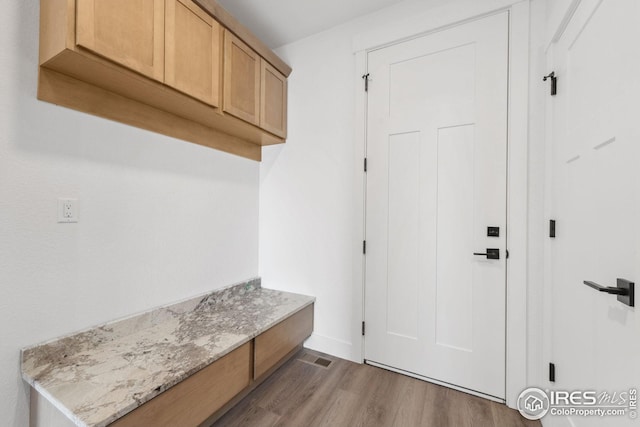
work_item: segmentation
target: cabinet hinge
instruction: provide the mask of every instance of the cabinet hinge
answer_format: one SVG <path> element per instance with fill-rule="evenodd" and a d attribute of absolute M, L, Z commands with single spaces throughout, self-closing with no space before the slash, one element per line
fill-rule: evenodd
<path fill-rule="evenodd" d="M 363 243 L 363 254 L 366 254 L 366 240 L 364 240 Z"/>
<path fill-rule="evenodd" d="M 553 363 L 549 363 L 549 381 L 551 382 L 555 382 L 555 373 L 556 375 L 555 364 Z"/>
<path fill-rule="evenodd" d="M 370 74 L 368 73 L 366 74 L 365 74 L 361 77 L 365 80 L 364 81 L 365 92 L 368 92 L 369 82 L 369 78 Z"/>
<path fill-rule="evenodd" d="M 364 158 L 364 172 L 367 172 L 367 158 Z"/>
<path fill-rule="evenodd" d="M 362 321 L 362 336 L 365 336 L 365 323 L 366 322 Z"/>

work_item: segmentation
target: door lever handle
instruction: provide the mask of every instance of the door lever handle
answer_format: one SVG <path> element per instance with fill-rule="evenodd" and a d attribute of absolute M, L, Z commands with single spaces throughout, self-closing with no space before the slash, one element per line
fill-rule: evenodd
<path fill-rule="evenodd" d="M 500 250 L 498 249 L 491 248 L 487 248 L 485 253 L 473 253 L 473 255 L 478 256 L 485 256 L 487 260 L 488 259 L 500 259 Z"/>
<path fill-rule="evenodd" d="M 591 281 L 583 281 L 584 284 L 598 291 L 610 294 L 617 295 L 617 299 L 624 304 L 633 307 L 634 305 L 634 290 L 635 284 L 627 280 L 618 278 L 616 287 L 609 287 L 603 286 Z"/>
<path fill-rule="evenodd" d="M 628 290 L 620 288 L 614 287 L 607 287 L 603 286 L 591 281 L 584 281 L 583 283 L 588 286 L 601 292 L 618 295 L 628 295 Z"/>

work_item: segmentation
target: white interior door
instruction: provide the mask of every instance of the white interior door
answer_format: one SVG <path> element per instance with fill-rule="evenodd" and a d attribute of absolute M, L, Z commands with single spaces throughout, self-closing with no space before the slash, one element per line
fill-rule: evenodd
<path fill-rule="evenodd" d="M 366 240 L 365 357 L 368 361 L 503 399 L 505 394 L 506 175 L 507 149 L 508 15 L 504 12 L 368 53 L 369 88 L 368 103 Z M 473 253 L 486 253 L 487 248 L 499 250 L 499 259 L 489 259 Z M 499 237 L 488 237 L 488 227 L 499 227 Z"/>
<path fill-rule="evenodd" d="M 585 279 L 606 286 L 616 286 L 617 277 L 640 282 L 640 174 L 638 170 L 640 162 L 640 55 L 637 50 L 640 39 L 640 3 L 636 0 L 583 0 L 562 36 L 552 47 L 548 60 L 558 77 L 558 95 L 550 98 L 552 176 L 548 190 L 551 196 L 550 217 L 557 219 L 557 238 L 550 239 L 551 285 L 551 355 L 557 371 L 554 388 L 568 390 L 595 390 L 621 393 L 640 386 L 640 318 L 636 309 L 618 302 L 616 296 L 598 292 L 582 284 Z M 572 420 L 575 426 L 638 425 L 638 420 L 623 416 L 604 419 L 596 417 L 577 417 Z"/>

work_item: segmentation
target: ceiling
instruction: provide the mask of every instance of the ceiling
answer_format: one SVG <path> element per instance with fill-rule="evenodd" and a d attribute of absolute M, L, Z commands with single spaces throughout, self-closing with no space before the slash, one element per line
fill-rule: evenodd
<path fill-rule="evenodd" d="M 355 18 L 403 1 L 404 0 L 217 0 L 220 4 L 244 25 L 256 34 L 268 47 L 275 48 L 293 42 L 343 23 Z"/>

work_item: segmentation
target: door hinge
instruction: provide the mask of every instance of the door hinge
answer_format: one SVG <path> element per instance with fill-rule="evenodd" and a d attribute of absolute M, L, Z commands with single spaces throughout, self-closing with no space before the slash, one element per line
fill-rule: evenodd
<path fill-rule="evenodd" d="M 548 75 L 543 77 L 543 81 L 551 80 L 550 92 L 551 96 L 553 96 L 557 95 L 557 79 L 558 79 L 555 74 L 555 72 L 552 72 Z"/>
<path fill-rule="evenodd" d="M 365 92 L 368 92 L 369 82 L 369 78 L 370 74 L 368 73 L 366 74 L 365 74 L 361 77 L 365 80 L 364 81 Z"/>
<path fill-rule="evenodd" d="M 362 336 L 365 336 L 365 323 L 366 322 L 362 321 Z"/>
<path fill-rule="evenodd" d="M 363 240 L 363 254 L 366 254 L 366 240 Z"/>
<path fill-rule="evenodd" d="M 504 251 L 506 252 L 506 259 L 510 258 L 509 257 L 509 250 Z"/>
<path fill-rule="evenodd" d="M 555 373 L 556 375 L 555 364 L 553 363 L 549 363 L 549 381 L 551 382 L 555 382 Z"/>
<path fill-rule="evenodd" d="M 367 158 L 364 158 L 364 172 L 367 172 Z"/>
<path fill-rule="evenodd" d="M 556 221 L 554 220 L 550 220 L 549 225 L 549 237 L 552 238 L 556 238 Z"/>

